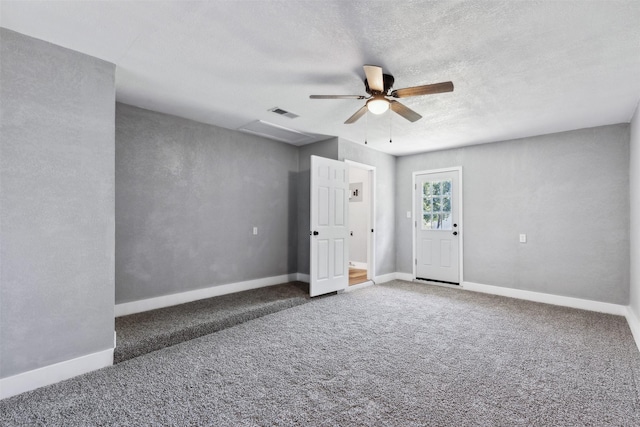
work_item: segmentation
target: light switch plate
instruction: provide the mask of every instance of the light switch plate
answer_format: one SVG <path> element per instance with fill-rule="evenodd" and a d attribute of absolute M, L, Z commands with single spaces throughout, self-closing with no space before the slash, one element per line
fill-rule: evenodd
<path fill-rule="evenodd" d="M 411 211 L 407 211 L 406 213 L 406 217 L 409 218 L 411 218 Z"/>
<path fill-rule="evenodd" d="M 527 238 L 526 234 L 520 234 L 519 237 L 519 242 L 521 243 L 525 243 L 527 242 Z"/>
<path fill-rule="evenodd" d="M 257 235 L 258 233 L 258 227 L 253 227 L 253 235 Z"/>

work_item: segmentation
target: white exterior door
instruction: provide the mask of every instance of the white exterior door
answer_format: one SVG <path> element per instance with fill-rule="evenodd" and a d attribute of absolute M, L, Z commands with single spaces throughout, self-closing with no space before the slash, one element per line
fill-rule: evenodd
<path fill-rule="evenodd" d="M 315 296 L 346 289 L 348 285 L 348 243 L 349 239 L 348 218 L 348 200 L 349 190 L 348 167 L 345 163 L 321 157 L 311 156 L 310 196 L 310 222 L 311 226 L 310 247 L 310 296 Z"/>
<path fill-rule="evenodd" d="M 460 284 L 460 242 L 461 236 L 460 211 L 459 170 L 451 170 L 432 173 L 415 174 L 414 178 L 415 208 L 415 246 L 414 250 L 415 258 L 415 277 L 419 279 L 454 284 Z"/>

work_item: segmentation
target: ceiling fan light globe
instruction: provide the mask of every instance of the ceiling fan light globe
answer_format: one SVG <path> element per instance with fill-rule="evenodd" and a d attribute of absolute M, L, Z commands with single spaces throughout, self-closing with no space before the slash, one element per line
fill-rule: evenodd
<path fill-rule="evenodd" d="M 389 103 L 387 99 L 381 98 L 372 99 L 367 102 L 367 107 L 370 112 L 374 114 L 382 114 L 389 109 Z"/>

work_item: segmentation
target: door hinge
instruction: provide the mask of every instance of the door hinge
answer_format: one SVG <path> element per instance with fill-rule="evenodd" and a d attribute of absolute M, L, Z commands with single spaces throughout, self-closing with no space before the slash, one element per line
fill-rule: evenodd
<path fill-rule="evenodd" d="M 417 228 L 417 221 L 418 220 L 414 221 L 414 227 Z"/>
<path fill-rule="evenodd" d="M 417 259 L 414 260 L 415 265 L 417 265 Z"/>
<path fill-rule="evenodd" d="M 414 189 L 417 190 L 417 183 L 414 183 Z"/>

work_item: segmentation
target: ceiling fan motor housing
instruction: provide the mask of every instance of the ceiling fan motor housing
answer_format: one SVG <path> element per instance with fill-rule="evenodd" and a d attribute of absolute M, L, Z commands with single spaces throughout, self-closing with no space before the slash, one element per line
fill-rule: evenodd
<path fill-rule="evenodd" d="M 382 93 L 386 95 L 393 86 L 394 82 L 394 77 L 391 75 L 387 74 L 383 74 L 383 80 L 384 90 Z M 365 82 L 365 88 L 366 92 L 372 95 L 376 93 L 371 91 L 370 87 L 369 86 L 368 81 L 365 77 L 364 84 Z"/>

